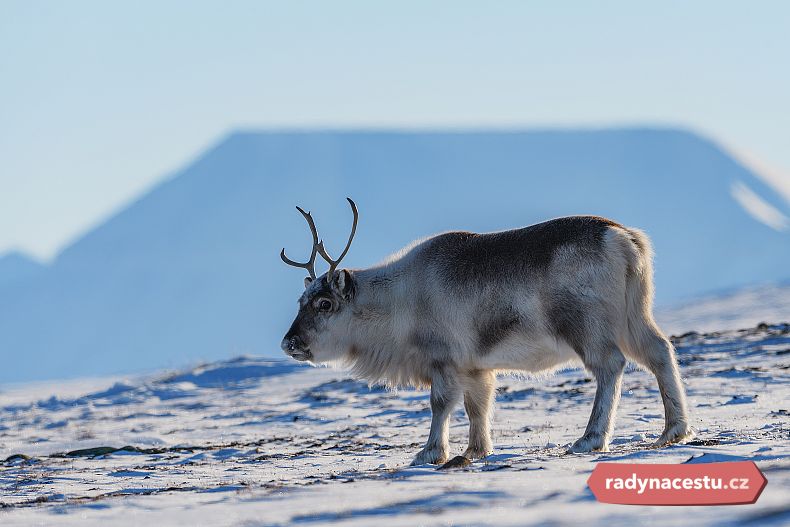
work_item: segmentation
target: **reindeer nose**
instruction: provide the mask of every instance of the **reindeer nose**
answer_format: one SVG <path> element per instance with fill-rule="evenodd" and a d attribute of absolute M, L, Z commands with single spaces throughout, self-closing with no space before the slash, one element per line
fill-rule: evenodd
<path fill-rule="evenodd" d="M 286 335 L 281 344 L 281 348 L 286 353 L 301 349 L 304 344 L 303 340 L 297 335 L 292 335 L 290 336 Z"/>

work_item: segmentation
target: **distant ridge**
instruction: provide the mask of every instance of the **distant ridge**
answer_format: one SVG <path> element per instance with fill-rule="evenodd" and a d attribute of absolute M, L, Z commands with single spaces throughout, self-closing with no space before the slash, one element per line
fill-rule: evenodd
<path fill-rule="evenodd" d="M 657 300 L 666 305 L 710 291 L 790 279 L 790 232 L 773 229 L 759 220 L 733 196 L 733 185 L 744 188 L 783 216 L 790 217 L 790 205 L 759 178 L 707 139 L 681 129 L 641 129 L 517 131 L 337 131 L 247 132 L 231 134 L 176 174 L 67 247 L 50 266 L 35 270 L 22 279 L 0 266 L 0 358 L 7 367 L 0 369 L 0 382 L 107 373 L 173 366 L 242 353 L 280 356 L 279 342 L 293 315 L 303 276 L 280 262 L 277 254 L 284 245 L 292 256 L 299 259 L 309 248 L 309 236 L 293 205 L 312 210 L 330 251 L 343 243 L 350 219 L 344 198 L 351 195 L 359 206 L 361 218 L 356 240 L 344 263 L 352 267 L 371 265 L 414 239 L 450 229 L 485 231 L 513 228 L 568 214 L 597 214 L 645 229 L 655 241 Z"/>
<path fill-rule="evenodd" d="M 707 332 L 747 328 L 762 324 L 790 323 L 790 282 L 754 286 L 728 291 L 724 291 L 714 295 L 705 295 L 693 300 L 657 310 L 657 321 L 666 332 L 679 335 L 688 331 Z"/>
<path fill-rule="evenodd" d="M 10 251 L 4 254 L 0 254 L 0 288 L 6 286 L 17 285 L 21 284 L 30 279 L 40 272 L 45 268 L 42 264 L 23 253 L 18 251 Z"/>

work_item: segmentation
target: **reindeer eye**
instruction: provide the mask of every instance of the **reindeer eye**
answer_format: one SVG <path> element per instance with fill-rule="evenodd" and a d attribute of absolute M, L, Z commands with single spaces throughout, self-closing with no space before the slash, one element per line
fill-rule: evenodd
<path fill-rule="evenodd" d="M 319 301 L 318 306 L 319 311 L 325 312 L 331 310 L 332 306 L 332 303 L 328 300 L 324 299 Z"/>

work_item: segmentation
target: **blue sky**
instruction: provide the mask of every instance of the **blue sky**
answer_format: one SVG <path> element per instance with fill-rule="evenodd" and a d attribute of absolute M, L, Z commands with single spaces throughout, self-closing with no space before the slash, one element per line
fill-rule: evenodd
<path fill-rule="evenodd" d="M 636 124 L 683 125 L 709 135 L 776 169 L 773 174 L 790 174 L 790 66 L 790 3 L 782 2 L 671 1 L 649 6 L 632 2 L 348 2 L 183 2 L 3 1 L 0 5 L 0 251 L 17 248 L 44 259 L 159 180 L 179 168 L 222 135 L 235 128 L 412 126 L 587 127 Z"/>

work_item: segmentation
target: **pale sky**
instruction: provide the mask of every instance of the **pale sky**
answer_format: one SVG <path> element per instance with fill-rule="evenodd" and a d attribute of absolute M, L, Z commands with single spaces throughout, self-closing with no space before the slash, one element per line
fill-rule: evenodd
<path fill-rule="evenodd" d="M 132 2 L 3 0 L 0 6 L 0 252 L 18 248 L 42 259 L 52 258 L 58 250 L 159 180 L 183 166 L 226 133 L 237 128 L 414 126 L 585 127 L 637 124 L 677 125 L 701 132 L 736 149 L 765 166 L 790 188 L 790 2 L 669 1 L 651 5 L 633 2 L 383 2 L 140 1 Z"/>

